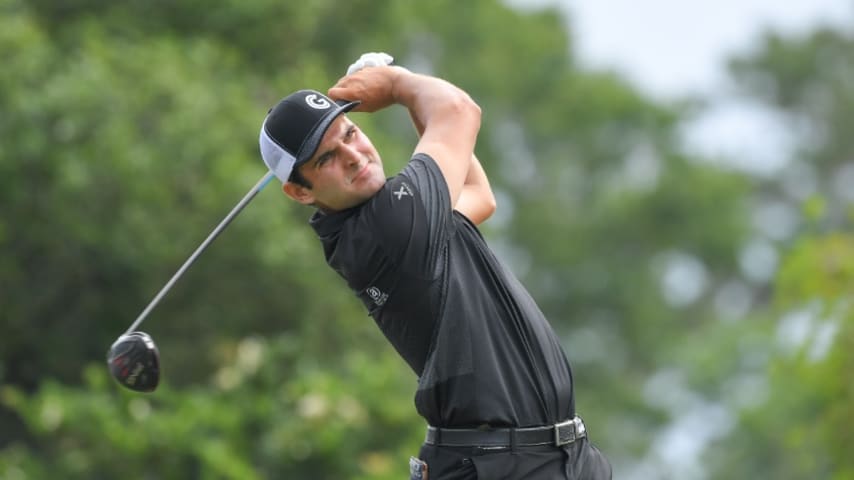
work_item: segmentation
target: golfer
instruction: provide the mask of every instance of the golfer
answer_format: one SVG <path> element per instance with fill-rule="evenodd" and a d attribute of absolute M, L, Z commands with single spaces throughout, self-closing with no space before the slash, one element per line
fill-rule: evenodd
<path fill-rule="evenodd" d="M 285 195 L 316 210 L 310 221 L 321 242 L 327 263 L 345 280 L 399 354 L 419 377 L 414 405 L 428 424 L 425 441 L 418 456 L 410 459 L 411 479 L 610 479 L 612 467 L 590 441 L 583 421 L 576 415 L 571 369 L 553 329 L 527 291 L 489 248 L 476 227 L 493 213 L 496 204 L 486 175 L 474 152 L 482 111 L 469 95 L 447 81 L 376 62 L 340 79 L 326 94 L 304 89 L 284 98 L 270 110 L 261 127 L 260 146 L 264 162 L 282 183 Z M 374 112 L 398 103 L 407 109 L 420 138 L 409 161 L 400 173 L 387 179 L 379 152 L 345 112 Z"/>

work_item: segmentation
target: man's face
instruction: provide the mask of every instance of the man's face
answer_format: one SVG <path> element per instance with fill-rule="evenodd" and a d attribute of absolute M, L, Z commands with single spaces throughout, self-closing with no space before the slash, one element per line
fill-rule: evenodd
<path fill-rule="evenodd" d="M 343 210 L 361 204 L 376 194 L 385 183 L 386 179 L 380 156 L 366 135 L 353 123 L 343 115 L 335 120 L 325 134 L 314 156 L 307 162 L 299 167 L 299 171 L 312 186 L 310 189 L 288 182 L 283 187 L 286 194 L 303 204 L 311 204 L 323 210 L 334 211 Z"/>

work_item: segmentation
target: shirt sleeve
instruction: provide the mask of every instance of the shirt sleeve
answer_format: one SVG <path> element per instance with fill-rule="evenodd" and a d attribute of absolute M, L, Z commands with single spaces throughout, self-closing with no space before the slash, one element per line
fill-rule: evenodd
<path fill-rule="evenodd" d="M 391 178 L 369 204 L 369 215 L 371 227 L 377 234 L 378 240 L 390 259 L 402 269 L 426 278 L 434 278 L 441 269 L 453 223 L 449 192 L 443 176 L 434 160 L 426 154 L 416 154 L 399 175 Z"/>

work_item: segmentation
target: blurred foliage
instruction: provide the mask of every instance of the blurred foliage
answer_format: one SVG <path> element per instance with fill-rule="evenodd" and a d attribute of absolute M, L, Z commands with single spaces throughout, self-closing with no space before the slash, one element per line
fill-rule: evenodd
<path fill-rule="evenodd" d="M 90 365 L 83 370 L 84 382 L 76 389 L 48 379 L 33 397 L 29 398 L 19 389 L 9 386 L 0 391 L 0 402 L 17 411 L 29 425 L 34 439 L 42 441 L 45 448 L 38 453 L 17 440 L 0 453 L 0 470 L 7 479 L 26 474 L 36 478 L 109 479 L 126 477 L 168 479 L 199 478 L 245 479 L 306 477 L 317 478 L 394 478 L 396 459 L 417 448 L 424 432 L 411 422 L 406 379 L 399 375 L 398 360 L 390 351 L 373 356 L 367 352 L 348 352 L 336 368 L 321 368 L 306 359 L 304 346 L 296 337 L 280 336 L 269 342 L 251 336 L 240 341 L 233 355 L 216 370 L 208 385 L 176 389 L 167 386 L 148 397 L 114 389 L 113 381 L 101 365 Z"/>
<path fill-rule="evenodd" d="M 237 479 L 296 478 L 404 479 L 409 455 L 417 453 L 424 426 L 411 404 L 416 381 L 345 286 L 326 266 L 307 219 L 311 212 L 268 186 L 175 286 L 142 326 L 159 342 L 165 381 L 154 395 L 126 393 L 109 378 L 102 362 L 107 348 L 202 240 L 265 171 L 257 153 L 257 130 L 269 106 L 292 89 L 328 87 L 361 52 L 384 50 L 413 70 L 443 76 L 467 89 L 484 109 L 478 152 L 498 196 L 499 210 L 482 231 L 520 276 L 564 340 L 575 375 L 578 408 L 621 478 L 664 466 L 657 446 L 670 427 L 715 404 L 735 419 L 729 431 L 711 429 L 708 472 L 722 478 L 848 478 L 854 474 L 844 446 L 851 444 L 851 366 L 852 293 L 851 174 L 851 39 L 833 30 L 791 40 L 770 33 L 761 52 L 733 60 L 733 72 L 748 93 L 781 110 L 801 142 L 791 171 L 759 180 L 694 159 L 680 149 L 681 106 L 654 103 L 614 73 L 584 70 L 577 65 L 566 19 L 556 10 L 515 11 L 496 0 L 278 2 L 259 0 L 215 2 L 0 0 L 0 138 L 0 383 L 0 478 L 160 478 Z M 756 225 L 756 208 L 771 202 L 799 213 L 793 233 L 769 240 L 781 257 L 776 280 L 745 276 L 743 248 L 765 234 Z M 393 109 L 373 115 L 353 114 L 382 153 L 390 175 L 407 160 L 416 137 L 404 111 Z M 809 318 L 806 341 L 782 341 L 800 318 Z M 798 182 L 799 171 L 815 182 Z"/>
<path fill-rule="evenodd" d="M 854 365 L 854 163 L 854 148 L 848 127 L 854 119 L 854 63 L 850 54 L 854 41 L 852 33 L 822 28 L 802 36 L 786 38 L 769 31 L 757 51 L 732 60 L 732 72 L 745 90 L 764 102 L 789 121 L 798 148 L 787 168 L 758 187 L 759 197 L 800 212 L 797 232 L 779 242 L 782 255 L 767 317 L 758 329 L 770 339 L 761 346 L 767 359 L 756 398 L 740 407 L 740 427 L 724 438 L 707 454 L 713 478 L 767 478 L 786 479 L 823 478 L 837 480 L 854 479 L 854 462 L 848 450 L 854 441 L 854 383 L 850 374 Z"/>
<path fill-rule="evenodd" d="M 823 478 L 843 480 L 854 478 L 854 463 L 847 448 L 854 440 L 854 416 L 850 407 L 854 402 L 854 384 L 850 374 L 854 365 L 854 233 L 804 238 L 789 253 L 778 277 L 775 307 L 780 319 L 765 326 L 769 336 L 777 342 L 767 342 L 769 360 L 765 369 L 766 376 L 756 397 L 741 409 L 740 427 L 709 453 L 716 478 L 741 478 L 745 476 L 786 479 Z"/>

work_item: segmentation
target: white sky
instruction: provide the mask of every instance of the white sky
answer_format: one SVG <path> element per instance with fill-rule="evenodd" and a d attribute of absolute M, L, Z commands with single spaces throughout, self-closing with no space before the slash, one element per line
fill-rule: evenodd
<path fill-rule="evenodd" d="M 576 47 L 584 60 L 592 65 L 613 67 L 631 77 L 641 89 L 658 96 L 666 97 L 697 91 L 708 91 L 721 86 L 725 74 L 723 63 L 728 53 L 747 50 L 765 27 L 792 32 L 803 32 L 820 22 L 852 26 L 852 1 L 842 0 L 713 0 L 700 1 L 668 0 L 551 0 L 570 12 Z"/>
<path fill-rule="evenodd" d="M 797 34 L 805 32 L 822 22 L 854 28 L 854 0 L 715 0 L 695 1 L 673 0 L 507 0 L 511 5 L 526 6 L 558 5 L 569 13 L 573 45 L 583 64 L 596 69 L 605 68 L 619 71 L 638 88 L 654 98 L 664 101 L 692 94 L 704 94 L 715 99 L 714 108 L 685 129 L 685 139 L 691 151 L 758 174 L 773 173 L 785 165 L 792 137 L 783 130 L 779 119 L 754 105 L 745 104 L 742 99 L 735 97 L 726 75 L 725 59 L 733 53 L 749 51 L 765 28 Z"/>

